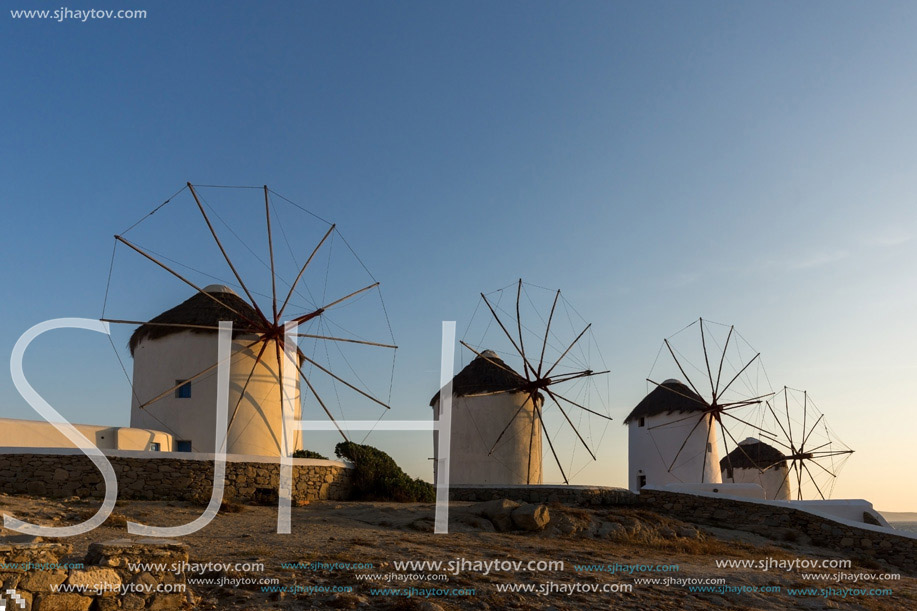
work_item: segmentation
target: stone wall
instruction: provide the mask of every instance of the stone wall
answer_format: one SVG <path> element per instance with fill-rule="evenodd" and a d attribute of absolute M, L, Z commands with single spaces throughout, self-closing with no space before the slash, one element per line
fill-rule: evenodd
<path fill-rule="evenodd" d="M 66 498 L 71 497 L 103 497 L 104 491 L 102 475 L 88 457 L 81 453 L 1 453 L 0 458 L 0 493 Z M 180 500 L 206 502 L 210 499 L 213 479 L 213 460 L 177 458 L 152 453 L 146 458 L 118 455 L 108 455 L 118 479 L 119 499 Z M 336 461 L 294 460 L 294 489 L 292 497 L 294 502 L 325 499 L 344 500 L 350 495 L 351 469 Z M 261 502 L 276 503 L 279 478 L 279 464 L 275 462 L 226 462 L 224 500 L 245 503 Z"/>
<path fill-rule="evenodd" d="M 917 540 L 890 532 L 852 526 L 790 507 L 719 497 L 712 497 L 643 489 L 639 495 L 639 505 L 650 510 L 671 515 L 690 522 L 748 531 L 774 538 L 805 543 L 837 551 L 846 557 L 883 561 L 908 574 L 917 575 Z"/>
<path fill-rule="evenodd" d="M 193 608 L 194 596 L 187 586 L 183 567 L 188 563 L 188 551 L 184 545 L 173 541 L 153 540 L 130 541 L 126 540 L 91 544 L 85 559 L 73 559 L 71 545 L 43 541 L 39 538 L 19 536 L 0 540 L 0 582 L 7 609 L 26 611 L 87 611 L 140 610 L 179 611 Z M 130 568 L 129 563 L 174 564 L 179 570 L 151 571 Z M 72 591 L 62 592 L 66 587 Z"/>
<path fill-rule="evenodd" d="M 524 503 L 559 503 L 568 505 L 589 506 L 633 505 L 637 503 L 637 495 L 625 489 L 605 487 L 536 485 L 525 486 L 455 486 L 450 488 L 450 501 L 459 501 L 480 502 L 501 499 L 506 499 Z"/>

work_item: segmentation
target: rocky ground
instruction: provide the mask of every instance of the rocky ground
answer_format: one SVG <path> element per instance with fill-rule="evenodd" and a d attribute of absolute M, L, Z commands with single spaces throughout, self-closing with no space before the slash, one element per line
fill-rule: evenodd
<path fill-rule="evenodd" d="M 609 607 L 628 609 L 702 609 L 713 606 L 734 609 L 917 609 L 917 579 L 902 574 L 900 580 L 855 583 L 850 575 L 896 573 L 895 569 L 868 561 L 854 562 L 845 579 L 806 579 L 802 570 L 717 568 L 716 560 L 767 560 L 785 563 L 798 559 L 835 559 L 835 553 L 795 543 L 783 532 L 778 541 L 743 532 L 696 526 L 634 508 L 517 507 L 508 502 L 452 504 L 449 535 L 434 535 L 432 504 L 348 503 L 323 501 L 293 508 L 291 535 L 276 534 L 277 508 L 228 505 L 207 528 L 180 540 L 188 546 L 191 562 L 264 564 L 264 571 L 243 568 L 186 571 L 188 580 L 210 580 L 210 585 L 195 584 L 196 608 L 206 610 L 319 609 L 370 607 L 384 609 L 590 609 Z M 71 540 L 74 558 L 82 558 L 91 542 L 127 538 L 126 519 L 164 527 L 189 522 L 199 515 L 203 508 L 185 503 L 129 501 L 121 504 L 103 528 Z M 0 512 L 44 525 L 62 525 L 83 520 L 94 512 L 99 501 L 70 499 L 66 501 L 0 495 Z M 719 591 L 696 592 L 686 585 L 661 582 L 666 578 L 684 580 L 724 579 L 724 583 L 705 585 Z M 561 565 L 506 570 L 483 563 L 552 561 Z M 400 561 L 453 561 L 459 570 L 399 566 Z M 658 573 L 645 567 L 629 572 L 632 565 L 677 565 L 677 569 Z M 870 595 L 848 589 L 890 588 L 892 594 Z M 626 569 L 586 570 L 576 565 L 617 565 Z M 828 592 L 790 593 L 789 588 L 832 589 Z M 534 592 L 506 592 L 506 587 L 532 587 Z M 232 579 L 260 582 L 234 585 Z M 366 568 L 355 568 L 346 564 L 361 563 Z M 658 583 L 638 582 L 656 578 Z"/>

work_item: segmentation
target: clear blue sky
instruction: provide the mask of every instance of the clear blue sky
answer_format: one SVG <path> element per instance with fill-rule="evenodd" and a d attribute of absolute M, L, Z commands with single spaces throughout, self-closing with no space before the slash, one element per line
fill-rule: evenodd
<path fill-rule="evenodd" d="M 146 20 L 59 22 L 0 17 L 2 105 L 0 176 L 4 297 L 0 352 L 6 352 L 30 325 L 59 316 L 99 316 L 113 235 L 189 181 L 199 183 L 269 185 L 337 223 L 382 283 L 400 351 L 394 398 L 401 418 L 424 417 L 437 381 L 440 321 L 468 321 L 478 294 L 521 278 L 559 288 L 593 326 L 613 373 L 614 425 L 584 483 L 625 485 L 626 433 L 620 421 L 645 392 L 645 378 L 662 339 L 699 316 L 735 324 L 760 352 L 774 383 L 809 389 L 844 441 L 857 450 L 843 474 L 835 496 L 868 498 L 883 510 L 915 510 L 917 494 L 909 453 L 914 435 L 917 312 L 917 7 L 912 3 L 812 2 L 808 3 L 278 2 L 155 3 L 136 1 L 129 6 L 149 10 Z M 42 340 L 28 366 L 36 384 L 74 421 L 126 423 L 129 397 L 105 339 L 64 332 Z M 414 473 L 428 477 L 428 446 L 407 448 L 392 436 L 375 440 Z M 0 381 L 2 416 L 33 417 L 6 374 Z M 50 3 L 21 0 L 5 8 L 47 8 Z M 93 7 L 125 8 L 125 3 L 93 2 Z"/>

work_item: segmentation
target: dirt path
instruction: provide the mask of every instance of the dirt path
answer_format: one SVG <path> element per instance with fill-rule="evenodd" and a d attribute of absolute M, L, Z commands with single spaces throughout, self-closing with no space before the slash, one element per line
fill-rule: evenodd
<path fill-rule="evenodd" d="M 831 553 L 734 531 L 696 527 L 635 509 L 589 510 L 551 508 L 551 525 L 543 532 L 492 532 L 493 524 L 472 514 L 468 504 L 454 504 L 450 535 L 432 535 L 433 505 L 417 504 L 315 502 L 292 510 L 292 535 L 276 534 L 276 508 L 228 506 L 208 527 L 181 540 L 188 545 L 192 562 L 253 565 L 229 570 L 187 572 L 188 580 L 205 579 L 225 585 L 192 585 L 202 610 L 322 609 L 333 608 L 436 609 L 704 609 L 712 606 L 733 609 L 917 609 L 917 580 L 904 576 L 895 581 L 855 583 L 853 579 L 805 579 L 803 570 L 740 568 L 717 568 L 716 560 L 750 560 L 788 563 L 797 559 L 836 559 Z M 75 556 L 82 557 L 91 542 L 127 538 L 125 518 L 163 527 L 188 522 L 200 514 L 202 508 L 179 503 L 133 501 L 120 504 L 107 525 L 90 534 L 72 539 Z M 63 525 L 84 519 L 94 511 L 98 501 L 62 501 L 0 495 L 0 511 L 40 524 Z M 842 569 L 846 575 L 897 572 L 871 562 Z M 845 594 L 844 589 L 891 588 L 891 595 Z M 442 568 L 401 566 L 401 561 L 442 561 Z M 834 588 L 828 593 L 793 594 L 789 588 Z M 507 592 L 507 587 L 530 587 L 533 592 Z M 503 563 L 522 562 L 519 568 L 492 564 L 495 560 Z M 263 582 L 234 585 L 228 580 L 247 580 Z M 700 583 L 709 579 L 723 579 L 721 584 Z M 699 586 L 719 591 L 691 591 Z M 668 570 L 645 570 L 664 564 Z"/>

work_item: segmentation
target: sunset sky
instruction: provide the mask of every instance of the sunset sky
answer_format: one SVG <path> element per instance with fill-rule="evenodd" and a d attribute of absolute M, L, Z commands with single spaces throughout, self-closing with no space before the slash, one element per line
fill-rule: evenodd
<path fill-rule="evenodd" d="M 24 330 L 51 317 L 99 317 L 115 235 L 186 184 L 268 185 L 336 224 L 380 282 L 399 349 L 391 418 L 429 418 L 428 401 L 438 386 L 441 321 L 456 320 L 460 330 L 475 310 L 479 295 L 522 279 L 560 290 L 592 326 L 611 373 L 612 422 L 594 463 L 574 483 L 626 486 L 627 435 L 621 421 L 646 392 L 645 380 L 663 339 L 701 316 L 734 325 L 760 353 L 773 385 L 807 389 L 853 454 L 835 489 L 835 498 L 866 498 L 885 511 L 917 511 L 917 488 L 911 456 L 917 424 L 917 114 L 917 7 L 914 3 L 428 2 L 151 3 L 138 0 L 131 7 L 148 9 L 147 19 L 78 22 L 0 18 L 3 120 L 0 124 L 0 187 L 4 292 L 0 352 L 7 354 Z M 107 339 L 88 332 L 63 331 L 37 341 L 25 367 L 35 387 L 73 422 L 128 425 L 130 394 Z M 413 474 L 431 479 L 429 435 L 385 433 L 369 438 Z M 6 375 L 0 377 L 0 417 L 37 418 Z M 152 287 L 144 298 L 152 314 L 173 306 L 177 295 Z M 43 8 L 49 3 L 20 0 L 15 8 Z"/>

